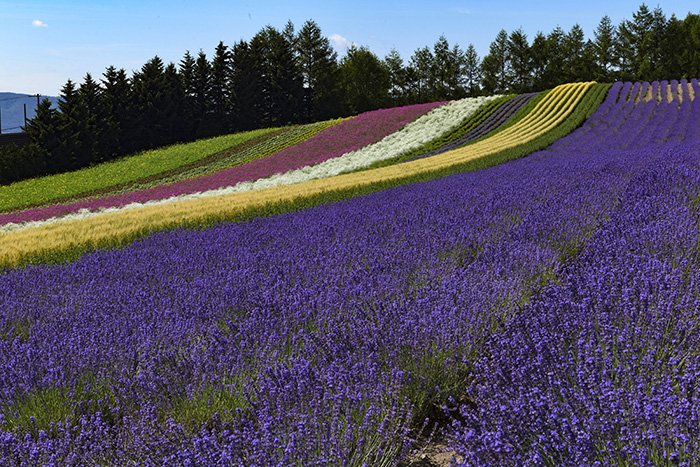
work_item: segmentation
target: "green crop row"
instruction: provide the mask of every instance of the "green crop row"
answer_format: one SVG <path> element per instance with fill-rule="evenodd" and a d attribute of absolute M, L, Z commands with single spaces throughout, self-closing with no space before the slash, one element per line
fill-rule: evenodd
<path fill-rule="evenodd" d="M 76 171 L 26 180 L 0 187 L 0 212 L 20 209 L 70 199 L 77 196 L 120 185 L 168 171 L 204 158 L 244 143 L 250 140 L 278 130 L 273 128 L 228 135 L 151 150 L 131 156 Z"/>
<path fill-rule="evenodd" d="M 184 170 L 166 174 L 162 177 L 145 181 L 138 181 L 123 188 L 120 192 L 145 189 L 164 184 L 174 183 L 182 180 L 210 174 L 250 162 L 250 161 L 266 157 L 297 144 L 342 121 L 339 119 L 291 127 L 285 131 L 275 133 L 254 144 L 243 147 L 238 146 L 226 152 L 216 159 L 203 164 L 193 165 Z"/>

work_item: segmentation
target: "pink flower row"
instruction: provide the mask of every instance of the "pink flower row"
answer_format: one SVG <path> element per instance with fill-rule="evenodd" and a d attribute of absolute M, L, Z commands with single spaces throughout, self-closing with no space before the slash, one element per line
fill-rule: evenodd
<path fill-rule="evenodd" d="M 328 128 L 310 138 L 267 157 L 215 173 L 142 190 L 118 194 L 95 199 L 87 199 L 64 204 L 59 204 L 10 213 L 0 214 L 0 225 L 43 220 L 72 213 L 82 209 L 95 210 L 100 208 L 117 207 L 123 206 L 136 202 L 140 203 L 230 186 L 241 182 L 254 180 L 320 163 L 377 142 L 386 136 L 397 131 L 410 122 L 444 103 L 436 102 L 366 112 Z"/>

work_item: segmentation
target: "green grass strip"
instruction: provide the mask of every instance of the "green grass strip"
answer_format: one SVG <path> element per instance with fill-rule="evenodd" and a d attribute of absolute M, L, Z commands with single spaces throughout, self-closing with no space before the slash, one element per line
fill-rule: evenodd
<path fill-rule="evenodd" d="M 573 112 L 559 125 L 547 133 L 538 137 L 531 141 L 481 158 L 415 175 L 408 175 L 404 178 L 365 186 L 329 191 L 291 201 L 277 202 L 249 209 L 232 216 L 223 215 L 213 215 L 207 221 L 186 222 L 158 232 L 183 228 L 204 229 L 223 223 L 246 221 L 255 218 L 293 212 L 328 203 L 336 202 L 407 184 L 422 182 L 458 173 L 474 171 L 498 165 L 505 162 L 520 158 L 547 147 L 576 129 L 600 106 L 611 84 L 595 84 L 588 90 Z M 60 263 L 72 261 L 86 253 L 98 249 L 121 248 L 127 246 L 136 240 L 155 233 L 146 227 L 141 230 L 119 238 L 101 241 L 88 245 L 82 245 L 59 251 L 39 251 L 25 257 L 21 263 L 9 266 L 14 267 L 31 264 L 50 263 Z M 9 265 L 0 264 L 0 268 L 8 268 Z"/>
<path fill-rule="evenodd" d="M 255 144 L 242 148 L 236 147 L 228 151 L 222 156 L 206 164 L 198 164 L 174 173 L 170 173 L 157 179 L 132 184 L 121 191 L 134 191 L 153 187 L 159 185 L 173 183 L 183 180 L 210 174 L 250 162 L 254 160 L 266 157 L 299 143 L 344 120 L 342 119 L 328 121 L 296 126 L 275 134 Z"/>
<path fill-rule="evenodd" d="M 152 176 L 207 157 L 279 129 L 271 128 L 221 136 L 152 150 L 76 171 L 30 179 L 0 187 L 0 212 L 46 204 L 59 199 L 68 199 L 77 195 L 94 192 L 111 186 L 115 186 Z"/>

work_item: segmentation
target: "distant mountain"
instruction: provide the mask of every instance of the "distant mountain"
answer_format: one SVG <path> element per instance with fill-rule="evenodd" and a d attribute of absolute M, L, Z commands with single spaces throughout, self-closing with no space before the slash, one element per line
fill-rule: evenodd
<path fill-rule="evenodd" d="M 24 104 L 26 104 L 27 114 L 28 119 L 33 118 L 35 114 L 36 104 L 37 103 L 36 96 L 6 92 L 0 92 L 0 127 L 3 133 L 16 133 L 21 131 L 21 128 L 24 124 Z M 48 98 L 56 108 L 59 98 L 51 96 L 40 96 L 41 99 Z"/>

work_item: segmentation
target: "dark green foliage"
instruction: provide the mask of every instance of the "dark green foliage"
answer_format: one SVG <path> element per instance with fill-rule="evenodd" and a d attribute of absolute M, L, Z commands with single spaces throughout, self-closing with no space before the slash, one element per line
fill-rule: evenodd
<path fill-rule="evenodd" d="M 390 79 L 389 72 L 383 62 L 373 53 L 366 48 L 352 46 L 340 64 L 341 76 L 341 85 L 345 101 L 346 110 L 351 114 L 355 114 L 389 105 L 389 85 Z"/>
<path fill-rule="evenodd" d="M 257 81 L 257 95 L 255 101 L 255 108 L 258 114 L 256 119 L 262 127 L 281 126 L 299 121 L 303 99 L 303 84 L 301 74 L 292 50 L 292 45 L 285 36 L 273 27 L 268 26 L 254 36 L 250 42 L 250 51 Z"/>
<path fill-rule="evenodd" d="M 531 52 L 526 35 L 522 29 L 518 29 L 510 34 L 507 44 L 507 53 L 511 62 L 510 73 L 508 80 L 511 88 L 514 92 L 521 93 L 526 92 L 533 88 L 532 79 L 532 61 Z"/>
<path fill-rule="evenodd" d="M 612 81 L 613 75 L 613 69 L 617 59 L 615 47 L 617 40 L 617 31 L 609 16 L 606 15 L 602 18 L 597 27 L 594 34 L 594 41 L 593 45 L 595 69 L 595 79 L 600 81 L 607 82 Z"/>
<path fill-rule="evenodd" d="M 510 88 L 509 76 L 511 73 L 511 63 L 508 44 L 508 35 L 505 30 L 501 30 L 494 41 L 490 45 L 488 55 L 485 56 L 482 63 L 483 83 L 483 88 L 487 94 L 502 93 Z"/>
<path fill-rule="evenodd" d="M 293 42 L 303 83 L 303 120 L 308 121 L 319 121 L 329 119 L 341 115 L 342 111 L 339 86 L 340 78 L 336 52 L 332 48 L 329 40 L 323 35 L 319 26 L 314 21 L 308 20 L 302 27 Z"/>

